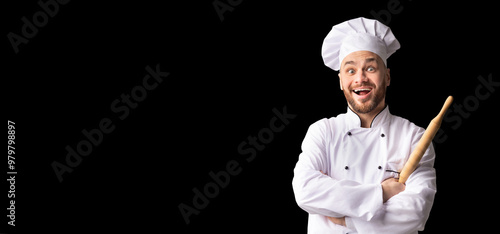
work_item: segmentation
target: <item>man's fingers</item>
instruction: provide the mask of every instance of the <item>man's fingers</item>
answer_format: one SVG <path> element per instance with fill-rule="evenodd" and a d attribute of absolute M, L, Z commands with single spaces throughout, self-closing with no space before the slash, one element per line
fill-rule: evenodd
<path fill-rule="evenodd" d="M 391 180 L 398 182 L 398 179 L 391 177 L 388 178 L 383 181 L 388 181 L 389 182 Z"/>
<path fill-rule="evenodd" d="M 338 225 L 346 226 L 345 221 L 345 217 L 337 218 L 331 217 L 327 217 L 330 221 Z"/>
<path fill-rule="evenodd" d="M 396 195 L 405 190 L 406 186 L 403 184 L 398 182 L 398 179 L 392 178 L 388 178 L 381 183 L 383 192 L 383 201 L 384 203 L 392 197 Z"/>

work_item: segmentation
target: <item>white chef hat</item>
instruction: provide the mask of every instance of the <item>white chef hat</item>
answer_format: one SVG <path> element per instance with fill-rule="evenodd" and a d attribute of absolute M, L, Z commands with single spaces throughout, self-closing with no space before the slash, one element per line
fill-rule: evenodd
<path fill-rule="evenodd" d="M 400 45 L 398 41 L 395 37 L 390 28 L 379 22 L 380 21 L 360 17 L 343 22 L 334 26 L 324 40 L 322 48 L 322 55 L 325 65 L 336 71 L 340 70 L 340 64 L 345 57 L 352 52 L 361 51 L 369 51 L 379 55 L 387 67 L 387 58 L 400 48 Z"/>

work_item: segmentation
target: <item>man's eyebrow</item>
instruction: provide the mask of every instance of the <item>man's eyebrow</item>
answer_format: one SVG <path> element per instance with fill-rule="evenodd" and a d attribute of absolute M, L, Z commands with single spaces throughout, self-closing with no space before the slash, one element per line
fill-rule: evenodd
<path fill-rule="evenodd" d="M 369 58 L 365 59 L 365 63 L 376 62 L 376 58 L 370 57 L 372 58 Z M 356 62 L 352 61 L 346 61 L 344 64 L 344 66 L 349 64 L 356 65 Z"/>
<path fill-rule="evenodd" d="M 374 62 L 376 62 L 376 58 L 367 58 L 366 60 L 365 58 L 365 63 Z"/>
<path fill-rule="evenodd" d="M 353 61 L 346 61 L 344 64 L 344 66 L 348 64 L 357 64 Z"/>

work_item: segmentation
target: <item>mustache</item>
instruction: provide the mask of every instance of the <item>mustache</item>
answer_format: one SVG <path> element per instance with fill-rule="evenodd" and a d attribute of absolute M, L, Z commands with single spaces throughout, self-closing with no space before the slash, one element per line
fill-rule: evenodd
<path fill-rule="evenodd" d="M 364 82 L 366 83 L 362 83 L 358 85 L 353 86 L 349 86 L 349 89 L 352 90 L 362 87 L 367 87 L 374 88 L 377 86 L 373 83 L 369 82 Z"/>

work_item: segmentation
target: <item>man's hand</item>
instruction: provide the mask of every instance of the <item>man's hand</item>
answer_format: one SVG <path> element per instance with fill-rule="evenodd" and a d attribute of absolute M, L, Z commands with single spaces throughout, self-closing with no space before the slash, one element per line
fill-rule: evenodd
<path fill-rule="evenodd" d="M 392 178 L 388 178 L 381 183 L 383 191 L 383 201 L 384 203 L 392 197 L 396 195 L 405 190 L 405 184 L 401 183 L 398 182 L 398 179 Z"/>
<path fill-rule="evenodd" d="M 345 219 L 345 217 L 337 218 L 331 217 L 327 217 L 330 221 L 338 225 L 346 226 Z"/>

